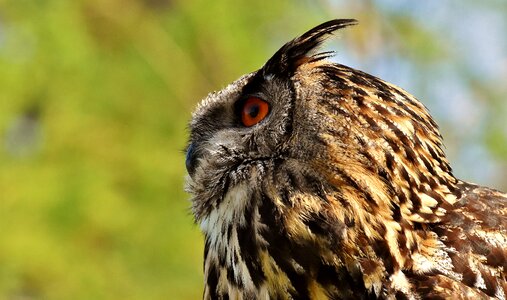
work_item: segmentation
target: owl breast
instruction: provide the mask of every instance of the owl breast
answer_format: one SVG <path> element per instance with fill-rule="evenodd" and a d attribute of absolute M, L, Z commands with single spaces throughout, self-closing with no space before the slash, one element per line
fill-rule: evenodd
<path fill-rule="evenodd" d="M 229 190 L 215 209 L 201 221 L 200 226 L 206 237 L 205 246 L 205 256 L 204 269 L 207 280 L 207 287 L 205 291 L 205 298 L 215 298 L 219 295 L 238 296 L 244 294 L 249 294 L 253 295 L 259 282 L 255 282 L 248 266 L 252 264 L 252 260 L 258 260 L 258 258 L 244 255 L 250 253 L 258 240 L 257 233 L 258 226 L 253 219 L 255 212 L 252 213 L 251 196 L 252 192 L 246 183 L 240 183 Z"/>

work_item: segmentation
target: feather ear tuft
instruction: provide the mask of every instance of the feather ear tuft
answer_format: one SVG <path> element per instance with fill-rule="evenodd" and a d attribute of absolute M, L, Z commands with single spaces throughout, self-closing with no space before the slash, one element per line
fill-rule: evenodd
<path fill-rule="evenodd" d="M 319 60 L 330 56 L 330 52 L 323 53 L 323 55 L 317 55 L 313 58 L 308 55 L 311 51 L 319 47 L 326 39 L 331 34 L 335 31 L 352 25 L 356 25 L 357 21 L 354 19 L 336 19 L 324 23 L 310 30 L 298 37 L 287 43 L 276 52 L 267 62 L 262 69 L 264 76 L 275 75 L 289 75 L 295 71 L 297 67 L 306 62 L 311 61 Z"/>

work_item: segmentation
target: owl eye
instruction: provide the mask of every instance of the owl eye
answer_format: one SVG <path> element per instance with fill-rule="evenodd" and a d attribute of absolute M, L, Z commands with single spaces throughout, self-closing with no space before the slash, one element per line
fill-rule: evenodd
<path fill-rule="evenodd" d="M 257 97 L 249 97 L 243 104 L 241 108 L 241 121 L 244 126 L 250 127 L 258 123 L 264 119 L 269 113 L 270 109 L 269 104 L 265 101 Z"/>

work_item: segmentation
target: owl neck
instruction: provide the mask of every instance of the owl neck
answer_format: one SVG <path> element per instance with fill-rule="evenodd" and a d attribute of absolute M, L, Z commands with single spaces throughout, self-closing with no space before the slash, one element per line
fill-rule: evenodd
<path fill-rule="evenodd" d="M 241 183 L 231 188 L 210 212 L 199 221 L 206 238 L 205 247 L 205 298 L 214 298 L 226 295 L 233 295 L 254 298 L 263 293 L 274 298 L 295 297 L 335 288 L 341 291 L 339 297 L 346 297 L 347 290 L 373 290 L 411 264 L 410 257 L 416 251 L 421 239 L 416 230 L 438 220 L 447 204 L 453 202 L 452 186 L 440 185 L 429 191 L 423 179 L 413 178 L 411 182 L 421 182 L 416 186 L 398 187 L 396 182 L 406 174 L 400 171 L 377 176 L 373 169 L 350 164 L 343 170 L 336 169 L 336 165 L 309 165 L 302 168 L 288 162 L 270 173 L 255 177 L 258 181 Z M 336 278 L 329 282 L 324 278 Z M 434 179 L 436 183 L 444 180 Z M 387 175 L 391 180 L 384 180 Z"/>
<path fill-rule="evenodd" d="M 341 230 L 345 229 L 346 225 L 331 215 L 325 216 L 326 212 L 318 212 L 319 204 L 312 202 L 324 200 L 315 198 L 309 199 L 309 194 L 292 193 L 287 199 L 271 183 L 267 183 L 259 190 L 253 190 L 245 184 L 241 184 L 231 189 L 213 212 L 202 220 L 201 227 L 205 234 L 205 286 L 204 299 L 226 298 L 250 299 L 267 298 L 277 299 L 306 298 L 318 298 L 325 295 L 324 291 L 332 286 L 336 289 L 340 286 L 338 298 L 348 296 L 355 290 L 365 291 L 363 280 L 359 272 L 350 272 L 344 264 L 335 260 L 341 252 L 343 238 Z M 314 206 L 307 211 L 311 214 L 304 218 L 300 213 L 306 204 Z M 324 280 L 329 282 L 321 282 L 319 278 Z"/>

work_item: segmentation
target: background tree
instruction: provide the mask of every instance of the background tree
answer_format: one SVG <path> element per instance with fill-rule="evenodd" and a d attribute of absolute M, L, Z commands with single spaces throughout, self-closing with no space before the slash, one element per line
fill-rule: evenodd
<path fill-rule="evenodd" d="M 319 23 L 332 18 L 358 18 L 360 25 L 345 31 L 327 48 L 337 50 L 336 60 L 397 84 L 424 101 L 441 126 L 449 156 L 458 177 L 507 190 L 507 101 L 507 39 L 507 4 L 503 1 L 411 1 L 254 1 L 83 0 L 69 1 L 57 0 L 35 1 L 0 1 L 0 230 L 0 298 L 55 299 L 198 299 L 202 292 L 202 239 L 188 212 L 187 196 L 183 190 L 186 123 L 195 104 L 210 91 L 219 89 L 240 75 L 254 70 L 286 41 Z"/>

